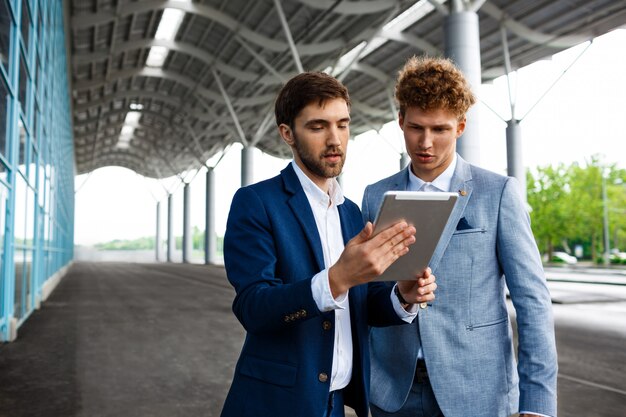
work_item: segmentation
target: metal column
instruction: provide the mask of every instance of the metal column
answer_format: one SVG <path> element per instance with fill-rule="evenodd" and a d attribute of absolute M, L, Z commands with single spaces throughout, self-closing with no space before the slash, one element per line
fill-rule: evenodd
<path fill-rule="evenodd" d="M 162 248 L 161 243 L 162 239 L 161 224 L 161 202 L 157 202 L 156 213 L 156 225 L 155 248 L 155 253 L 156 261 L 161 261 L 163 253 L 162 252 Z"/>
<path fill-rule="evenodd" d="M 444 28 L 445 32 L 445 55 L 453 60 L 463 72 L 476 94 L 481 82 L 481 72 L 479 26 L 478 16 L 476 12 L 466 11 L 451 11 L 445 18 Z M 478 164 L 480 159 L 479 117 L 478 106 L 472 106 L 467 115 L 467 123 L 465 131 L 461 138 L 457 141 L 457 152 L 470 163 Z"/>
<path fill-rule="evenodd" d="M 213 168 L 208 168 L 206 175 L 206 199 L 204 248 L 205 250 L 205 264 L 216 264 L 216 247 L 215 214 L 215 177 Z"/>
<path fill-rule="evenodd" d="M 607 187 L 606 182 L 605 169 L 602 167 L 601 176 L 603 211 L 603 233 L 604 247 L 603 264 L 606 266 L 610 265 L 610 246 L 609 227 L 608 208 Z"/>
<path fill-rule="evenodd" d="M 241 169 L 241 185 L 246 186 L 252 184 L 253 180 L 253 156 L 254 146 L 244 146 L 242 150 Z"/>
<path fill-rule="evenodd" d="M 190 184 L 186 183 L 183 190 L 183 228 L 182 251 L 182 263 L 189 263 L 191 258 L 192 244 L 191 224 L 190 217 Z"/>
<path fill-rule="evenodd" d="M 175 246 L 174 228 L 173 219 L 173 195 L 169 193 L 168 198 L 168 205 L 167 228 L 167 262 L 173 262 L 173 257 Z"/>
<path fill-rule="evenodd" d="M 521 128 L 518 119 L 512 119 L 507 122 L 506 134 L 507 148 L 507 173 L 508 175 L 516 178 L 519 182 L 521 190 L 520 190 L 525 202 L 527 200 L 526 177 L 523 161 L 522 153 Z"/>

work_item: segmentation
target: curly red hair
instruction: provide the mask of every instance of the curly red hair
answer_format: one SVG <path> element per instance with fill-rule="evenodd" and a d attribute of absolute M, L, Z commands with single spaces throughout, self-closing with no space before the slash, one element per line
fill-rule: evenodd
<path fill-rule="evenodd" d="M 395 96 L 399 106 L 400 113 L 404 116 L 406 109 L 410 107 L 417 107 L 423 110 L 445 109 L 451 111 L 460 120 L 464 117 L 470 107 L 476 102 L 476 98 L 472 92 L 469 84 L 463 74 L 451 60 L 446 58 L 418 57 L 414 56 L 408 60 L 404 67 L 399 72 L 395 92 Z"/>

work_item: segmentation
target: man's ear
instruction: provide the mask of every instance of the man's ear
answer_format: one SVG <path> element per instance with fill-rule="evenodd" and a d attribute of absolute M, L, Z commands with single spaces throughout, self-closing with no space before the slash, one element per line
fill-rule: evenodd
<path fill-rule="evenodd" d="M 290 146 L 294 146 L 293 132 L 289 126 L 283 123 L 278 126 L 278 130 L 280 135 L 284 142 Z"/>
<path fill-rule="evenodd" d="M 404 121 L 404 117 L 402 113 L 399 110 L 398 115 L 398 120 L 400 129 L 403 130 Z"/>
<path fill-rule="evenodd" d="M 458 122 L 456 136 L 457 139 L 462 135 L 465 129 L 466 125 L 466 116 L 462 116 L 464 117 Z"/>

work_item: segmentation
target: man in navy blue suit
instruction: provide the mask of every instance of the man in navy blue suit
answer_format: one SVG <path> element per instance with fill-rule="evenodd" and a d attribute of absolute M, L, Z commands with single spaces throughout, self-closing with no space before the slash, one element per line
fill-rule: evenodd
<path fill-rule="evenodd" d="M 238 190 L 233 199 L 224 240 L 224 256 L 227 275 L 236 292 L 232 310 L 247 332 L 245 341 L 222 413 L 222 417 L 335 417 L 344 415 L 344 404 L 354 408 L 358 416 L 366 417 L 368 413 L 369 367 L 368 325 L 381 326 L 409 323 L 417 316 L 416 304 L 434 300 L 435 279 L 428 269 L 413 280 L 400 282 L 393 288 L 381 283 L 370 283 L 397 259 L 407 253 L 415 238 L 415 229 L 402 221 L 373 236 L 373 225 L 368 222 L 364 227 L 359 207 L 344 197 L 336 179 L 343 167 L 349 135 L 350 101 L 347 90 L 339 81 L 324 73 L 309 72 L 298 75 L 287 82 L 278 95 L 275 106 L 276 121 L 281 138 L 292 148 L 294 160 L 276 177 Z"/>

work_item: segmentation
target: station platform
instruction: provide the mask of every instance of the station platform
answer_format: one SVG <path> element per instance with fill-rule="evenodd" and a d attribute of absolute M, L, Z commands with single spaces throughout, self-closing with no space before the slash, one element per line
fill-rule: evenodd
<path fill-rule="evenodd" d="M 187 264 L 101 262 L 76 262 L 47 301 L 20 328 L 16 342 L 0 344 L 0 417 L 219 417 L 244 337 L 243 329 L 230 309 L 235 290 L 227 283 L 224 267 Z M 548 283 L 554 299 L 557 346 L 559 353 L 559 417 L 585 415 L 597 417 L 613 417 L 624 414 L 626 407 L 626 332 L 623 326 L 626 315 L 626 286 L 569 282 Z M 613 298 L 589 301 L 589 295 L 602 290 Z M 345 417 L 355 417 L 348 410 Z"/>
<path fill-rule="evenodd" d="M 0 417 L 146 417 L 219 416 L 230 383 L 235 364 L 245 333 L 230 309 L 235 290 L 226 282 L 224 267 L 180 264 L 75 263 L 50 297 L 20 328 L 16 342 L 0 344 Z"/>

